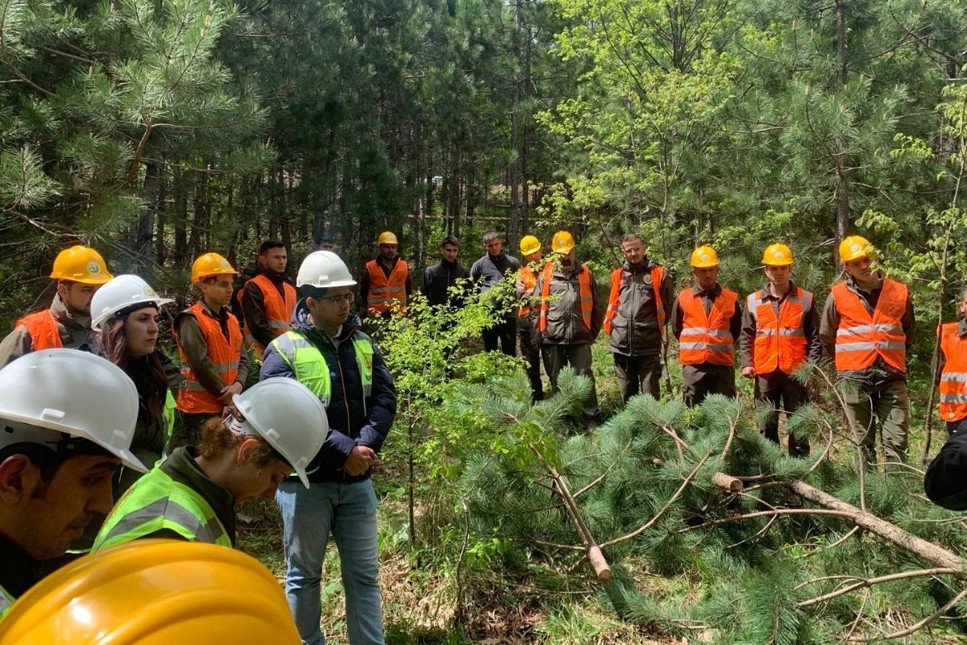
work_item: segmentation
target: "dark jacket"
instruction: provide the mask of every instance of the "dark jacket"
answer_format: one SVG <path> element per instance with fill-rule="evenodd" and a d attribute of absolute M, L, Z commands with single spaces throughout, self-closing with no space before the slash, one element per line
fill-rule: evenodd
<path fill-rule="evenodd" d="M 927 496 L 931 501 L 940 506 L 948 509 L 962 511 L 967 509 L 967 432 L 958 432 L 951 436 L 931 463 L 926 472 L 924 480 L 924 489 Z"/>
<path fill-rule="evenodd" d="M 655 291 L 657 287 L 666 316 L 666 326 L 674 300 L 673 281 L 667 270 L 660 285 L 652 285 L 651 270 L 661 265 L 646 257 L 640 266 L 633 266 L 625 262 L 622 268 L 618 305 L 614 315 L 608 345 L 611 352 L 627 356 L 652 356 L 661 353 L 662 338 L 658 323 Z M 608 291 L 610 300 L 610 281 Z"/>
<path fill-rule="evenodd" d="M 0 586 L 11 596 L 15 599 L 25 594 L 29 589 L 40 581 L 48 573 L 45 561 L 39 561 L 34 559 L 19 546 L 4 536 L 0 535 L 0 560 L 3 564 L 0 568 Z"/>
<path fill-rule="evenodd" d="M 517 272 L 520 268 L 520 263 L 518 259 L 503 252 L 496 256 L 487 254 L 475 261 L 470 270 L 470 277 L 476 284 L 481 293 L 486 293 L 498 285 L 504 278 Z M 508 308 L 504 313 L 504 318 L 508 320 L 516 320 L 517 314 L 517 308 Z M 505 304 L 494 301 L 495 308 L 500 308 Z"/>
<path fill-rule="evenodd" d="M 592 303 L 591 327 L 586 326 L 583 316 L 580 299 L 579 274 L 590 269 L 575 260 L 575 271 L 566 277 L 557 266 L 552 270 L 548 302 L 547 329 L 543 332 L 538 332 L 541 343 L 549 345 L 568 345 L 593 344 L 603 324 L 605 305 L 601 298 L 595 281 L 592 274 L 590 283 Z M 538 280 L 537 294 L 543 294 L 544 277 L 542 273 Z"/>
<path fill-rule="evenodd" d="M 452 263 L 442 259 L 439 263 L 427 268 L 424 273 L 421 290 L 429 305 L 434 306 L 449 304 L 457 309 L 464 304 L 464 296 L 455 296 L 449 292 L 450 287 L 454 286 L 457 280 L 470 279 L 470 272 L 456 261 Z M 465 288 L 469 288 L 468 284 Z"/>
<path fill-rule="evenodd" d="M 873 365 L 865 369 L 845 371 L 838 374 L 841 378 L 867 386 L 871 386 L 888 381 L 905 380 L 905 374 L 886 364 L 881 358 L 878 357 Z M 840 317 L 836 307 L 834 295 L 831 291 L 825 303 L 820 325 L 820 341 L 830 357 L 835 359 L 835 343 Z M 858 295 L 868 312 L 872 314 L 881 293 L 882 287 L 869 291 L 862 290 L 852 277 L 848 276 L 845 284 L 849 290 Z M 910 289 L 908 289 L 907 301 L 901 321 L 907 350 L 911 347 L 915 330 L 915 321 Z"/>
<path fill-rule="evenodd" d="M 322 330 L 316 328 L 306 319 L 304 307 L 297 306 L 292 323 L 292 328 L 305 336 L 322 354 L 329 368 L 332 389 L 327 411 L 330 431 L 322 448 L 310 464 L 308 470 L 310 481 L 328 481 L 351 482 L 365 480 L 370 473 L 356 477 L 349 476 L 341 468 L 356 445 L 367 446 L 378 453 L 391 427 L 396 413 L 397 402 L 395 386 L 376 343 L 360 330 L 360 319 L 353 313 L 340 330 L 335 342 Z M 373 378 L 371 395 L 364 399 L 359 370 L 352 341 L 352 337 L 366 339 L 373 347 Z M 295 378 L 294 372 L 271 344 L 265 354 L 259 380 L 277 376 Z"/>

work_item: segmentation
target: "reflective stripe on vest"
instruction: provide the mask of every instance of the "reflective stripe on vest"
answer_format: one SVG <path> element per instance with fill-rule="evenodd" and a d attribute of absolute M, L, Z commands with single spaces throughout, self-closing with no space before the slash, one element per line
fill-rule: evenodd
<path fill-rule="evenodd" d="M 280 295 L 274 283 L 265 274 L 259 274 L 248 281 L 240 292 L 239 297 L 240 303 L 245 289 L 249 284 L 253 283 L 259 287 L 263 296 L 263 304 L 268 326 L 277 337 L 288 330 L 289 322 L 297 304 L 297 296 L 295 288 L 286 282 L 282 282 L 285 299 Z M 255 340 L 248 325 L 242 320 L 242 324 L 245 342 L 255 357 L 261 360 L 264 354 L 265 346 Z"/>
<path fill-rule="evenodd" d="M 524 298 L 528 299 L 533 296 L 537 286 L 538 278 L 537 274 L 531 269 L 525 266 L 520 271 L 520 279 L 524 292 Z M 531 308 L 530 304 L 524 304 L 519 307 L 518 317 L 525 317 L 529 316 L 531 312 Z"/>
<path fill-rule="evenodd" d="M 836 369 L 840 371 L 858 370 L 873 366 L 878 356 L 888 365 L 901 372 L 906 372 L 906 339 L 901 320 L 906 308 L 907 287 L 901 283 L 888 279 L 884 279 L 880 296 L 871 316 L 861 298 L 848 288 L 844 281 L 831 287 L 836 310 L 840 318 L 836 336 L 835 351 Z"/>
<path fill-rule="evenodd" d="M 63 343 L 58 324 L 52 312 L 47 309 L 23 317 L 15 322 L 15 327 L 24 326 L 30 336 L 34 351 L 57 348 L 63 348 Z"/>
<path fill-rule="evenodd" d="M 813 294 L 795 286 L 795 292 L 789 294 L 780 303 L 778 317 L 773 302 L 767 298 L 764 290 L 755 291 L 747 297 L 747 307 L 756 327 L 756 335 L 753 347 L 753 365 L 757 374 L 768 374 L 778 370 L 786 374 L 792 374 L 807 359 L 808 347 L 803 326 L 806 313 L 812 308 Z"/>
<path fill-rule="evenodd" d="M 593 309 L 593 299 L 591 287 L 591 276 L 589 268 L 584 264 L 580 264 L 580 273 L 577 273 L 581 314 L 585 325 L 590 331 Z M 545 332 L 547 328 L 547 321 L 550 305 L 549 300 L 551 283 L 553 279 L 553 262 L 548 262 L 542 271 L 543 282 L 541 288 L 541 300 L 539 312 L 539 331 Z"/>
<path fill-rule="evenodd" d="M 165 529 L 175 532 L 187 540 L 228 546 L 232 546 L 229 535 L 211 507 L 198 492 L 174 480 L 157 466 L 139 479 L 122 497 L 106 519 L 93 544 L 92 551 L 128 542 Z"/>
<path fill-rule="evenodd" d="M 958 323 L 948 323 L 940 326 L 940 345 L 945 361 L 939 384 L 939 412 L 942 419 L 947 422 L 957 422 L 967 417 L 967 338 L 962 338 L 957 334 Z"/>
<path fill-rule="evenodd" d="M 723 288 L 712 304 L 709 314 L 705 313 L 703 301 L 689 288 L 682 292 L 678 299 L 683 315 L 683 327 L 679 339 L 680 362 L 684 365 L 698 365 L 706 362 L 718 365 L 734 366 L 734 339 L 730 327 L 731 319 L 735 312 L 738 299 L 736 292 Z"/>
<path fill-rule="evenodd" d="M 398 259 L 388 278 L 377 260 L 371 260 L 365 264 L 370 278 L 370 286 L 367 298 L 367 313 L 372 316 L 381 315 L 388 312 L 399 313 L 405 313 L 406 295 L 406 279 L 408 275 L 408 265 L 404 260 Z"/>
<path fill-rule="evenodd" d="M 14 603 L 16 599 L 11 595 L 0 585 L 0 619 L 1 621 Z"/>
<path fill-rule="evenodd" d="M 611 273 L 611 288 L 607 310 L 603 324 L 603 328 L 606 333 L 610 334 L 613 324 L 613 319 L 618 310 L 621 288 L 623 284 L 623 268 L 619 268 Z M 665 273 L 664 267 L 656 266 L 650 270 L 650 275 L 654 292 L 657 319 L 659 332 L 663 335 L 666 318 L 666 314 L 660 292 Z"/>
<path fill-rule="evenodd" d="M 232 313 L 228 314 L 229 339 L 225 338 L 218 320 L 209 315 L 204 309 L 201 303 L 197 303 L 187 310 L 193 314 L 206 341 L 208 349 L 208 357 L 215 367 L 224 385 L 230 385 L 235 382 L 240 361 L 243 339 L 237 318 Z M 185 380 L 181 385 L 177 399 L 177 408 L 183 412 L 194 414 L 203 413 L 220 414 L 223 407 L 216 394 L 209 392 L 198 380 L 188 362 L 187 357 L 179 344 L 178 348 Z"/>
<path fill-rule="evenodd" d="M 300 333 L 291 330 L 273 341 L 271 345 L 293 371 L 297 380 L 304 385 L 318 397 L 325 407 L 329 406 L 332 391 L 330 369 L 321 351 Z M 367 400 L 372 394 L 374 348 L 367 338 L 358 338 L 354 333 L 352 341 L 364 395 L 363 401 L 364 413 L 367 408 Z"/>

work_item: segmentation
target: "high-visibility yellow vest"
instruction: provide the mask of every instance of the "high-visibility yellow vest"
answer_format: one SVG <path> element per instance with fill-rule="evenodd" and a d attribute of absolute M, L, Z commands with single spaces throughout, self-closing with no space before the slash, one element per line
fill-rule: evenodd
<path fill-rule="evenodd" d="M 320 399 L 327 408 L 331 397 L 331 382 L 330 371 L 323 355 L 301 332 L 289 331 L 274 340 L 271 344 L 293 371 L 297 380 L 304 385 Z M 354 336 L 352 340 L 361 379 L 361 383 L 364 394 L 363 405 L 366 409 L 366 399 L 371 395 L 373 376 L 373 359 L 374 351 L 372 343 L 368 339 Z"/>
<path fill-rule="evenodd" d="M 228 533 L 209 504 L 197 491 L 174 480 L 157 466 L 137 481 L 122 497 L 106 519 L 92 546 L 93 551 L 138 539 L 164 529 L 172 530 L 188 540 L 232 547 Z"/>
<path fill-rule="evenodd" d="M 16 599 L 1 586 L 0 587 L 0 621 L 8 612 Z"/>

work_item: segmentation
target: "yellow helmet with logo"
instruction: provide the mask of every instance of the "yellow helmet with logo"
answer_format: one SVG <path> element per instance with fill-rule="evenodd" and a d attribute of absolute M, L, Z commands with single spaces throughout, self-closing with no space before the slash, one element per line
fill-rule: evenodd
<path fill-rule="evenodd" d="M 571 252 L 575 246 L 575 242 L 573 236 L 567 231 L 559 231 L 553 236 L 552 243 L 552 251 L 563 255 Z"/>
<path fill-rule="evenodd" d="M 168 540 L 136 540 L 82 557 L 48 576 L 17 600 L 0 624 L 0 641 L 7 645 L 46 645 L 52 643 L 134 645 L 167 645 L 172 643 L 295 644 L 301 643 L 284 594 L 276 579 L 259 561 L 234 549 L 205 543 Z"/>
<path fill-rule="evenodd" d="M 530 235 L 525 235 L 520 241 L 520 252 L 525 256 L 527 256 L 536 253 L 541 250 L 541 244 L 537 237 Z"/>
<path fill-rule="evenodd" d="M 763 253 L 762 264 L 769 266 L 785 266 L 793 264 L 793 255 L 789 247 L 780 243 L 775 243 L 768 246 Z"/>
<path fill-rule="evenodd" d="M 849 236 L 843 239 L 839 246 L 839 254 L 841 263 L 844 263 L 869 256 L 874 249 L 868 240 L 861 236 Z"/>
<path fill-rule="evenodd" d="M 207 277 L 221 275 L 236 275 L 237 273 L 226 259 L 222 256 L 216 253 L 206 253 L 197 258 L 192 265 L 191 282 L 198 282 L 202 279 Z"/>
<path fill-rule="evenodd" d="M 720 265 L 719 259 L 715 250 L 709 246 L 699 246 L 692 252 L 690 262 L 692 267 L 697 268 L 707 268 Z"/>
<path fill-rule="evenodd" d="M 385 244 L 398 245 L 398 241 L 396 236 L 393 232 L 385 231 L 380 234 L 378 238 L 377 243 L 379 245 Z"/>
<path fill-rule="evenodd" d="M 114 278 L 107 270 L 105 262 L 100 253 L 93 249 L 82 245 L 76 245 L 60 252 L 54 262 L 50 277 L 54 279 L 72 281 L 92 285 L 101 285 Z"/>

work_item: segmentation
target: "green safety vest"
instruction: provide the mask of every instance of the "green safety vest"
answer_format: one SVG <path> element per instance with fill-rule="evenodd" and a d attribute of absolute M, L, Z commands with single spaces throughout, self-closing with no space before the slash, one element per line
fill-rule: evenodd
<path fill-rule="evenodd" d="M 290 331 L 277 337 L 271 344 L 294 372 L 296 379 L 311 391 L 328 407 L 331 395 L 331 380 L 329 368 L 322 353 L 301 332 Z M 373 359 L 374 349 L 372 343 L 367 338 L 358 338 L 354 335 L 352 340 L 360 375 L 364 394 L 363 405 L 366 410 L 366 399 L 371 395 L 373 376 Z"/>
<path fill-rule="evenodd" d="M 2 620 L 9 611 L 16 599 L 11 595 L 0 585 L 0 620 Z"/>
<path fill-rule="evenodd" d="M 177 405 L 175 397 L 171 393 L 170 389 L 166 389 L 166 398 L 162 414 L 166 433 L 166 444 L 172 435 L 175 421 L 175 414 Z"/>
<path fill-rule="evenodd" d="M 189 541 L 209 543 L 232 547 L 229 535 L 211 507 L 198 492 L 174 480 L 157 466 L 137 481 L 122 497 L 106 519 L 92 546 L 93 551 L 138 539 L 163 529 L 172 530 Z"/>

